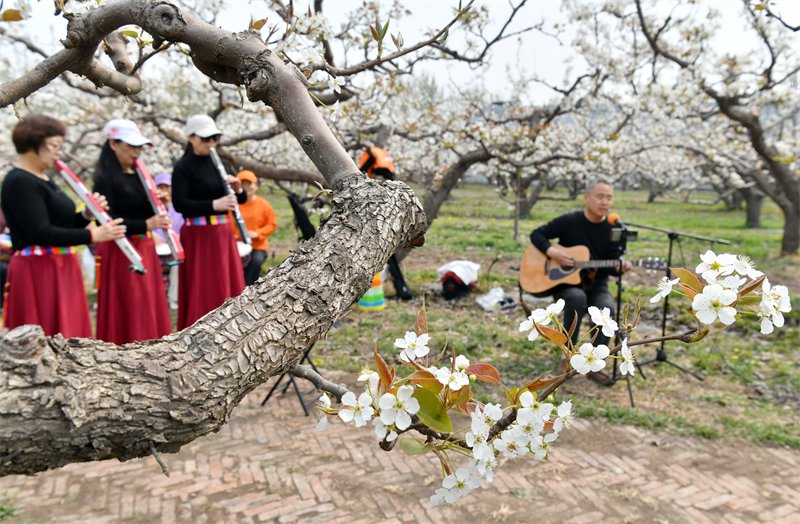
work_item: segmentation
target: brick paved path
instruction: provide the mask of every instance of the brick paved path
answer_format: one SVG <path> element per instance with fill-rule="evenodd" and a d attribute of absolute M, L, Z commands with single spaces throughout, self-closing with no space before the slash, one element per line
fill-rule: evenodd
<path fill-rule="evenodd" d="M 542 464 L 519 459 L 498 469 L 493 483 L 450 510 L 431 507 L 427 499 L 439 483 L 436 466 L 426 457 L 410 457 L 397 450 L 390 453 L 379 451 L 370 429 L 355 431 L 335 421 L 325 433 L 314 432 L 315 417 L 304 418 L 294 397 L 286 395 L 262 408 L 257 405 L 266 390 L 261 388 L 246 398 L 222 431 L 186 446 L 180 454 L 163 456 L 171 471 L 170 478 L 161 474 L 153 458 L 132 461 L 77 464 L 31 477 L 15 476 L 0 479 L 0 500 L 17 509 L 18 515 L 7 522 L 164 522 L 206 523 L 295 522 L 455 522 L 521 521 L 542 523 L 663 522 L 800 523 L 800 452 L 674 437 L 596 421 L 580 420 L 558 440 L 551 462 Z M 414 480 L 415 471 L 422 471 L 422 481 Z"/>

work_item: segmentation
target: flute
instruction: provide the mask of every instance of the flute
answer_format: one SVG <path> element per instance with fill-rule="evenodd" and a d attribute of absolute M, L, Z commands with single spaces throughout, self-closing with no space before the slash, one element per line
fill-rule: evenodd
<path fill-rule="evenodd" d="M 209 153 L 213 162 L 222 179 L 228 194 L 235 196 L 235 193 L 226 180 L 227 173 L 217 152 L 215 147 L 209 147 Z M 242 241 L 251 246 L 252 241 L 248 233 L 246 225 L 239 209 L 239 205 L 235 205 L 233 212 L 236 226 Z"/>
<path fill-rule="evenodd" d="M 57 169 L 62 176 L 73 191 L 100 224 L 104 225 L 112 220 L 109 214 L 103 210 L 92 194 L 78 176 L 61 161 L 57 160 L 55 163 Z M 142 274 L 146 273 L 141 256 L 126 237 L 113 240 L 131 262 L 130 268 L 138 273 Z"/>
<path fill-rule="evenodd" d="M 148 170 L 142 161 L 137 158 L 134 162 L 135 170 L 147 192 L 148 199 L 155 213 L 159 215 L 167 215 L 167 211 L 165 206 L 158 196 L 157 189 L 154 181 Z M 171 225 L 166 228 L 162 228 L 168 246 L 171 254 L 171 260 L 166 264 L 171 265 L 176 265 L 185 261 L 185 253 L 177 234 Z"/>

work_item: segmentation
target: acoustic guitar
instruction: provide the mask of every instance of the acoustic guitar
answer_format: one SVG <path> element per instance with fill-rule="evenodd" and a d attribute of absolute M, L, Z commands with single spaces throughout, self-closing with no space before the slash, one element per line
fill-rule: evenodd
<path fill-rule="evenodd" d="M 603 268 L 614 268 L 619 266 L 621 260 L 590 260 L 590 250 L 585 246 L 562 247 L 553 242 L 552 246 L 560 248 L 571 255 L 576 262 L 574 266 L 560 266 L 531 244 L 525 252 L 521 263 L 519 280 L 523 290 L 535 296 L 546 296 L 553 293 L 555 287 L 562 284 L 581 285 L 581 271 Z M 629 261 L 636 267 L 640 267 L 651 270 L 667 270 L 667 262 L 657 258 L 648 258 L 639 260 Z"/>

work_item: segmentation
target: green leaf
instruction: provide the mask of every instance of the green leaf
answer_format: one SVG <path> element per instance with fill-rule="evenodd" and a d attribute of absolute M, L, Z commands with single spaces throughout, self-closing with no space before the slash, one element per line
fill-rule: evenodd
<path fill-rule="evenodd" d="M 387 21 L 383 26 L 381 30 L 381 39 L 383 39 L 387 33 L 390 21 L 391 20 L 387 20 Z"/>
<path fill-rule="evenodd" d="M 519 388 L 511 388 L 513 389 L 506 390 L 506 397 L 511 404 L 516 404 L 517 399 L 517 395 L 519 391 Z"/>
<path fill-rule="evenodd" d="M 405 437 L 407 438 L 401 438 L 399 443 L 401 450 L 410 455 L 422 455 L 430 451 L 433 447 L 430 443 L 426 443 L 417 439 Z"/>
<path fill-rule="evenodd" d="M 128 30 L 123 30 L 122 29 L 121 34 L 128 36 L 132 38 L 137 38 L 139 37 L 139 33 L 135 30 L 131 29 L 126 29 Z"/>
<path fill-rule="evenodd" d="M 264 19 L 254 20 L 256 21 L 251 21 L 250 25 L 250 29 L 258 31 L 266 24 L 267 20 L 267 18 L 262 18 Z"/>
<path fill-rule="evenodd" d="M 444 433 L 451 433 L 453 430 L 449 416 L 442 402 L 438 396 L 425 389 L 416 388 L 413 396 L 419 401 L 420 409 L 416 415 L 428 427 L 436 431 Z"/>
<path fill-rule="evenodd" d="M 379 35 L 375 28 L 376 27 L 370 26 L 370 31 L 374 39 L 379 42 L 381 40 Z"/>

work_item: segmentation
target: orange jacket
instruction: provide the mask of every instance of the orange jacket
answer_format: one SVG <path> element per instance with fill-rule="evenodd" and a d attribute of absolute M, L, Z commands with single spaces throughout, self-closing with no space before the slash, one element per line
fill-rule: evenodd
<path fill-rule="evenodd" d="M 244 219 L 246 226 L 249 231 L 257 232 L 258 236 L 252 239 L 252 246 L 253 250 L 267 250 L 269 245 L 268 238 L 277 228 L 276 216 L 273 208 L 266 200 L 256 195 L 252 200 L 248 199 L 246 203 L 238 205 Z M 241 240 L 237 231 L 237 240 Z"/>
<path fill-rule="evenodd" d="M 363 152 L 358 164 L 359 168 L 366 173 L 369 178 L 373 178 L 376 170 L 384 170 L 394 175 L 395 169 L 392 157 L 390 153 L 376 146 L 372 146 Z"/>

